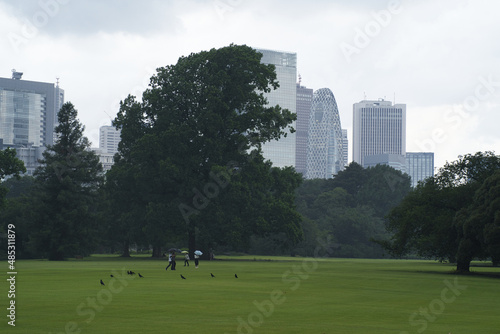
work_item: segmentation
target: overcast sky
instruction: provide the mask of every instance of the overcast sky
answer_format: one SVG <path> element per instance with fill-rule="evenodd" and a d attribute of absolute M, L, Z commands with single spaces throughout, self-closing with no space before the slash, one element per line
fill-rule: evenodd
<path fill-rule="evenodd" d="M 157 67 L 175 64 L 180 56 L 232 44 L 245 44 L 253 47 L 296 52 L 303 85 L 313 89 L 330 88 L 334 94 L 339 108 L 342 127 L 348 129 L 349 140 L 352 141 L 352 104 L 365 99 L 384 99 L 407 105 L 407 152 L 435 151 L 435 166 L 440 167 L 464 154 L 490 150 L 500 153 L 500 43 L 498 39 L 500 2 L 493 0 L 459 0 L 343 1 L 201 0 L 0 0 L 0 77 L 11 77 L 11 68 L 25 73 L 22 79 L 54 83 L 58 77 L 66 99 L 76 106 L 81 122 L 86 126 L 86 136 L 98 147 L 98 127 L 109 124 L 118 111 L 118 102 L 130 94 L 141 96 Z"/>

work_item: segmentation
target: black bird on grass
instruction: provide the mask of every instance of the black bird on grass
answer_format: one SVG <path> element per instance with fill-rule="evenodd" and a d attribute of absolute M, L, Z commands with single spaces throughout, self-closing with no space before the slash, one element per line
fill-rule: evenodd
<path fill-rule="evenodd" d="M 113 278 L 114 277 L 112 274 L 109 276 Z"/>
<path fill-rule="evenodd" d="M 180 276 L 182 279 L 186 279 L 181 273 Z"/>
<path fill-rule="evenodd" d="M 101 278 L 100 283 L 102 286 L 105 286 L 104 282 L 103 282 Z"/>
<path fill-rule="evenodd" d="M 237 274 L 233 275 L 236 277 L 234 278 L 238 278 Z"/>
<path fill-rule="evenodd" d="M 215 277 L 211 272 L 211 277 L 215 278 L 213 277 Z"/>
<path fill-rule="evenodd" d="M 140 278 L 144 278 L 143 277 L 139 272 L 138 275 Z"/>

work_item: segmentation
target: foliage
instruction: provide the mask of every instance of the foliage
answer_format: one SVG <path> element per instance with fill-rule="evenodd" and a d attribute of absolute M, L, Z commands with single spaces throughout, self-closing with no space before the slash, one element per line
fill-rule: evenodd
<path fill-rule="evenodd" d="M 87 138 L 83 136 L 84 128 L 77 118 L 77 111 L 69 101 L 64 104 L 58 114 L 58 124 L 55 131 L 58 136 L 56 142 L 43 153 L 43 165 L 36 170 L 35 177 L 37 187 L 36 210 L 37 214 L 34 220 L 32 235 L 33 246 L 38 252 L 52 260 L 61 260 L 67 257 L 72 257 L 77 254 L 84 255 L 90 252 L 97 229 L 96 210 L 97 191 L 102 182 L 102 167 L 97 156 L 89 149 L 90 145 Z"/>
<path fill-rule="evenodd" d="M 7 193 L 7 189 L 3 186 L 2 182 L 5 177 L 12 175 L 19 179 L 21 173 L 25 173 L 26 169 L 23 162 L 16 157 L 16 150 L 9 148 L 4 150 L 0 150 L 0 210 L 3 205 L 5 197 Z"/>
<path fill-rule="evenodd" d="M 220 202 L 217 197 L 222 196 L 222 189 L 212 187 L 214 175 L 226 170 L 237 170 L 243 175 L 250 169 L 251 163 L 264 162 L 253 157 L 260 155 L 260 148 L 264 142 L 278 139 L 286 134 L 286 129 L 296 116 L 289 111 L 278 106 L 268 106 L 264 94 L 278 87 L 274 66 L 260 63 L 261 55 L 248 46 L 231 45 L 220 49 L 212 49 L 180 58 L 176 64 L 160 68 L 151 79 L 150 87 L 144 92 L 141 103 L 130 96 L 122 103 L 114 124 L 123 133 L 114 167 L 108 175 L 110 198 L 115 212 L 121 208 L 110 228 L 125 224 L 126 228 L 117 231 L 120 237 L 132 242 L 132 235 L 127 231 L 142 231 L 146 240 L 157 249 L 180 235 L 187 235 L 191 252 L 196 248 L 195 234 L 204 233 L 202 221 L 210 214 L 206 207 Z M 261 216 L 260 225 L 265 231 L 270 219 L 280 220 L 294 215 L 293 211 L 285 213 L 290 204 L 289 196 L 283 202 L 268 201 L 266 211 L 277 208 L 282 217 Z M 230 239 L 236 240 L 247 222 L 242 213 L 250 211 L 242 209 L 229 219 L 237 222 L 229 225 Z M 265 182 L 268 177 L 260 179 L 243 178 L 234 180 L 230 190 L 260 189 L 266 186 L 251 183 Z M 228 203 L 250 198 L 241 193 L 222 205 L 227 208 Z M 255 202 L 260 198 L 269 198 L 267 189 L 257 198 L 250 199 Z M 205 195 L 207 186 L 214 195 Z M 248 184 L 238 184 L 244 180 Z M 158 250 L 152 255 L 159 255 Z"/>
<path fill-rule="evenodd" d="M 300 255 L 311 255 L 319 238 L 328 235 L 334 243 L 333 255 L 339 257 L 383 257 L 383 250 L 372 240 L 386 237 L 383 218 L 390 209 L 398 204 L 410 189 L 410 182 L 409 177 L 389 166 L 379 165 L 365 169 L 353 161 L 345 170 L 340 172 L 332 180 L 306 180 L 298 190 L 297 199 L 297 206 L 299 211 L 306 219 L 307 225 L 302 228 L 308 231 L 305 241 L 294 250 Z M 306 243 L 310 245 L 308 250 L 302 246 Z"/>
<path fill-rule="evenodd" d="M 457 270 L 468 272 L 472 259 L 491 257 L 496 261 L 498 254 L 498 225 L 495 217 L 498 213 L 498 204 L 495 200 L 495 195 L 498 195 L 497 178 L 496 174 L 500 168 L 500 158 L 492 152 L 479 152 L 462 156 L 456 161 L 447 164 L 439 170 L 437 175 L 420 184 L 404 199 L 400 205 L 392 210 L 388 217 L 388 230 L 393 233 L 392 238 L 383 244 L 392 254 L 400 256 L 416 252 L 419 255 L 457 263 Z"/>

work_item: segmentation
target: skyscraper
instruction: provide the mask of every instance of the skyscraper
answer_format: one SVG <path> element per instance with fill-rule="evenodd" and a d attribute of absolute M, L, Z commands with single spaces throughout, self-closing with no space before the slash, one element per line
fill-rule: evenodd
<path fill-rule="evenodd" d="M 311 179 L 320 178 L 324 179 L 331 178 L 344 168 L 343 137 L 339 113 L 335 98 L 330 89 L 323 88 L 318 90 L 314 91 L 309 123 L 309 135 L 307 161 L 306 178 Z"/>
<path fill-rule="evenodd" d="M 310 114 L 313 95 L 313 90 L 300 85 L 300 75 L 299 78 L 299 83 L 297 84 L 296 107 L 297 116 L 296 127 L 296 147 L 295 170 L 305 176 L 306 172 L 307 156 L 308 135 Z"/>
<path fill-rule="evenodd" d="M 13 70 L 12 79 L 0 78 L 0 138 L 2 138 L 4 146 L 15 147 L 26 147 L 29 145 L 37 147 L 51 145 L 54 143 L 54 129 L 57 123 L 57 114 L 64 102 L 64 91 L 60 89 L 58 84 L 21 80 L 23 73 Z"/>
<path fill-rule="evenodd" d="M 100 128 L 99 145 L 99 149 L 102 151 L 113 155 L 118 152 L 118 145 L 121 139 L 120 134 L 121 136 L 121 131 L 116 129 L 114 126 L 101 126 Z"/>
<path fill-rule="evenodd" d="M 3 143 L 3 148 L 11 147 L 16 149 L 17 157 L 24 162 L 27 169 L 27 174 L 31 175 L 38 166 L 43 152 L 46 146 L 55 144 L 55 134 L 54 130 L 57 123 L 57 114 L 64 102 L 64 91 L 56 84 L 21 80 L 23 73 L 13 70 L 12 79 L 0 78 L 0 139 Z"/>
<path fill-rule="evenodd" d="M 407 172 L 411 178 L 411 183 L 412 187 L 417 186 L 418 182 L 430 177 L 434 176 L 434 152 L 407 152 L 406 155 Z"/>
<path fill-rule="evenodd" d="M 366 168 L 365 157 L 377 155 L 399 155 L 404 159 L 406 155 L 406 104 L 398 104 L 392 105 L 392 102 L 381 99 L 377 101 L 370 101 L 366 100 L 353 104 L 353 160 Z"/>
<path fill-rule="evenodd" d="M 296 113 L 296 98 L 297 90 L 296 86 L 297 70 L 297 57 L 296 53 L 277 51 L 262 49 L 256 49 L 257 52 L 262 53 L 261 63 L 266 64 L 273 64 L 276 69 L 277 79 L 280 86 L 278 89 L 265 94 L 268 100 L 270 106 L 278 105 L 283 108 L 288 110 L 293 113 Z M 287 136 L 281 138 L 277 141 L 267 142 L 262 146 L 264 159 L 269 159 L 275 167 L 295 166 L 296 144 L 296 133 L 291 133 L 287 130 Z M 289 126 L 296 128 L 295 121 Z"/>
<path fill-rule="evenodd" d="M 342 129 L 342 137 L 343 149 L 342 147 L 344 162 L 344 166 L 347 166 L 348 164 L 348 134 L 347 129 Z"/>

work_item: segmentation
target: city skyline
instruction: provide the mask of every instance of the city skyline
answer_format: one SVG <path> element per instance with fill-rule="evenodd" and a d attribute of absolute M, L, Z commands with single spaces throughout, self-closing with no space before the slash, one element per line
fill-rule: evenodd
<path fill-rule="evenodd" d="M 154 1 L 135 1 L 78 2 L 62 0 L 13 2 L 0 0 L 0 34 L 1 62 L 0 77 L 9 77 L 13 68 L 24 73 L 23 80 L 55 83 L 58 77 L 66 93 L 66 99 L 74 104 L 86 129 L 85 135 L 97 146 L 100 125 L 109 125 L 116 114 L 119 102 L 129 94 L 140 97 L 157 67 L 175 64 L 180 56 L 234 43 L 275 50 L 286 50 L 297 54 L 297 75 L 302 75 L 302 85 L 315 90 L 327 86 L 335 94 L 343 126 L 352 138 L 352 104 L 364 99 L 375 100 L 379 98 L 407 104 L 407 152 L 435 152 L 435 165 L 438 169 L 447 161 L 455 161 L 459 155 L 490 150 L 500 153 L 500 142 L 497 126 L 500 122 L 500 80 L 498 47 L 488 39 L 488 31 L 496 31 L 500 26 L 495 16 L 500 4 L 493 1 L 384 1 L 335 2 L 319 1 L 313 6 L 297 1 L 288 2 L 240 1 L 176 1 L 161 3 Z"/>

